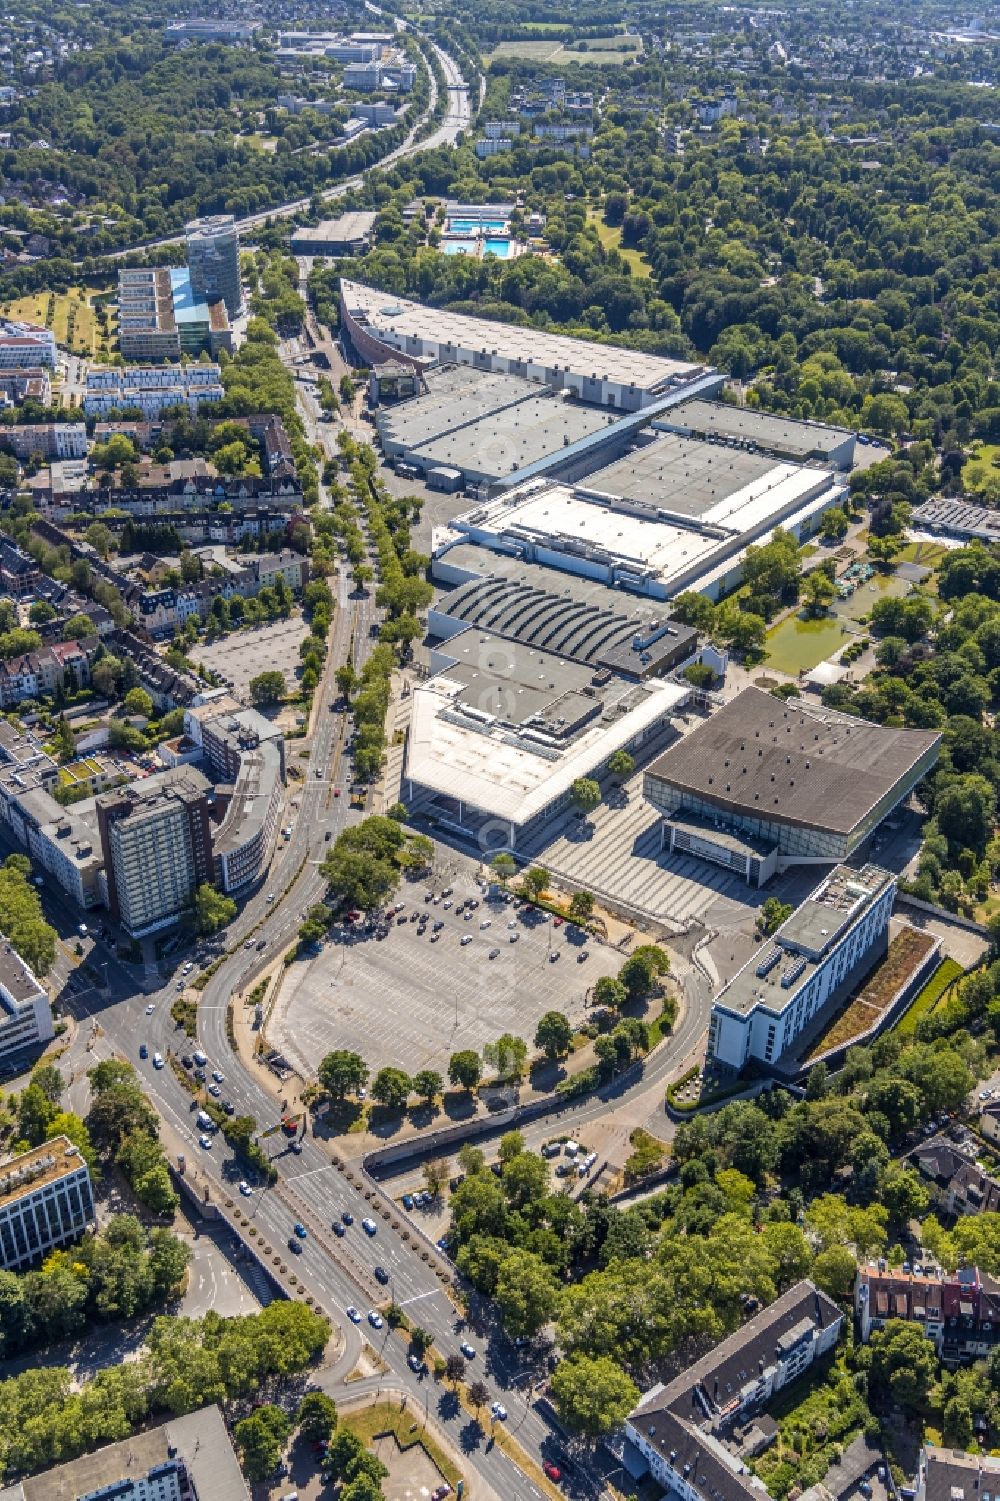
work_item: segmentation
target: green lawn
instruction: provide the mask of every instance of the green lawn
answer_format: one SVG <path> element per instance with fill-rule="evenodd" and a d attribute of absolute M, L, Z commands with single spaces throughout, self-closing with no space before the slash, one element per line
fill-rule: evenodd
<path fill-rule="evenodd" d="M 897 556 L 897 561 L 916 563 L 929 568 L 935 568 L 947 554 L 948 549 L 941 544 L 932 542 L 910 542 Z"/>
<path fill-rule="evenodd" d="M 649 275 L 649 266 L 644 256 L 635 248 L 621 248 L 622 227 L 613 227 L 606 224 L 600 211 L 592 208 L 588 212 L 588 224 L 595 227 L 601 244 L 607 249 L 616 249 L 630 267 L 633 275 L 645 277 Z"/>
<path fill-rule="evenodd" d="M 1000 478 L 1000 444 L 983 444 L 974 458 L 968 459 L 962 470 L 962 482 L 966 488 L 975 490 L 981 488 L 987 480 Z"/>
<path fill-rule="evenodd" d="M 895 1030 L 902 1036 L 911 1036 L 922 1017 L 932 1012 L 954 984 L 964 973 L 962 965 L 950 957 L 943 960 L 921 989 L 897 1024 Z"/>
<path fill-rule="evenodd" d="M 462 1477 L 447 1453 L 424 1427 L 420 1411 L 403 1411 L 396 1400 L 387 1399 L 360 1410 L 344 1414 L 339 1420 L 338 1427 L 348 1428 L 370 1448 L 376 1438 L 391 1433 L 403 1452 L 414 1444 L 421 1444 L 443 1477 L 455 1488 Z"/>
<path fill-rule="evenodd" d="M 640 37 L 623 35 L 622 37 L 597 39 L 584 50 L 578 46 L 566 48 L 558 39 L 502 41 L 490 52 L 490 59 L 515 59 L 564 65 L 572 63 L 591 64 L 602 66 L 617 66 L 640 55 L 642 48 Z"/>

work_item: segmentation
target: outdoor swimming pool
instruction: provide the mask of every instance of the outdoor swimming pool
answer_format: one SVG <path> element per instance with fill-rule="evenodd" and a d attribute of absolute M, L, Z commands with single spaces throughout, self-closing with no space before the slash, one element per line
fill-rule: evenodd
<path fill-rule="evenodd" d="M 507 239 L 487 238 L 484 242 L 484 253 L 492 254 L 499 258 L 507 258 L 510 253 L 510 241 Z"/>
<path fill-rule="evenodd" d="M 471 237 L 467 239 L 446 239 L 441 242 L 441 250 L 446 255 L 459 255 L 476 256 L 477 241 Z"/>
<path fill-rule="evenodd" d="M 465 235 L 481 233 L 486 234 L 503 232 L 506 227 L 505 221 L 501 220 L 464 218 L 460 219 L 450 218 L 448 222 L 448 229 L 450 233 Z"/>

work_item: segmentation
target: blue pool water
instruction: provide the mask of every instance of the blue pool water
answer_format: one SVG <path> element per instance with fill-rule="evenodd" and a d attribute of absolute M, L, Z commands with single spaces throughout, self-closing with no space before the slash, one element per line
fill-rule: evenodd
<path fill-rule="evenodd" d="M 508 258 L 510 250 L 510 242 L 506 239 L 495 239 L 487 238 L 484 243 L 484 253 L 490 253 L 494 255 L 498 258 Z"/>
<path fill-rule="evenodd" d="M 441 244 L 441 250 L 446 255 L 465 255 L 474 256 L 476 252 L 477 240 L 470 238 L 468 239 L 444 239 Z"/>
<path fill-rule="evenodd" d="M 506 223 L 502 220 L 478 219 L 448 219 L 448 228 L 450 233 L 465 234 L 475 234 L 480 232 L 486 234 L 503 232 Z"/>

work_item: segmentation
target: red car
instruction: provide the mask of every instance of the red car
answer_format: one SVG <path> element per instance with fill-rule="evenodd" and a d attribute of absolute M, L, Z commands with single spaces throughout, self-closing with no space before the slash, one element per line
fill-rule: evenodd
<path fill-rule="evenodd" d="M 553 926 L 557 928 L 562 926 L 564 919 L 558 916 L 553 919 Z"/>
<path fill-rule="evenodd" d="M 562 1477 L 561 1470 L 551 1461 L 546 1461 L 543 1465 L 543 1471 L 547 1478 L 554 1482 L 560 1482 Z"/>
<path fill-rule="evenodd" d="M 339 798 L 341 795 L 341 790 L 339 787 L 335 787 L 333 791 L 334 798 Z"/>

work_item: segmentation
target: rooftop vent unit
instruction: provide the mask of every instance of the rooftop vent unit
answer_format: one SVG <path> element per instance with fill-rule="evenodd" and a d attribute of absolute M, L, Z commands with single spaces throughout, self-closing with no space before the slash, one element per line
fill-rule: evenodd
<path fill-rule="evenodd" d="M 807 965 L 807 960 L 801 957 L 791 968 L 782 975 L 781 980 L 781 986 L 785 989 L 790 989 L 800 977 L 805 970 Z"/>

